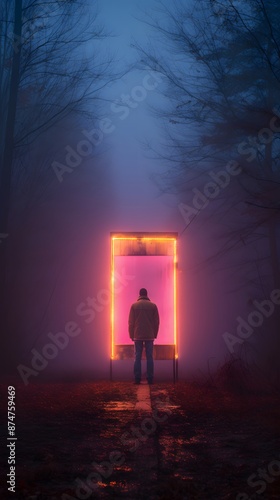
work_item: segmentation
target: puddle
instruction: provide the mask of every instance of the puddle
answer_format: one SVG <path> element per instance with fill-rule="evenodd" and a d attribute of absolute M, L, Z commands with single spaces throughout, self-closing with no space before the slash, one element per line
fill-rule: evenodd
<path fill-rule="evenodd" d="M 111 401 L 111 402 L 104 404 L 104 410 L 109 411 L 120 411 L 133 410 L 135 405 L 134 404 L 130 402 L 118 401 Z"/>

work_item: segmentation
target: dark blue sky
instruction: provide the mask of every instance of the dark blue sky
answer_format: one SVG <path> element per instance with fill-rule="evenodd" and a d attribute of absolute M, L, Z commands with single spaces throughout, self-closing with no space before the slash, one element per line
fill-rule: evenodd
<path fill-rule="evenodd" d="M 147 214 L 147 207 L 152 215 L 153 225 L 162 225 L 158 230 L 163 230 L 167 219 L 170 215 L 170 204 L 174 206 L 175 200 L 166 196 L 159 196 L 158 189 L 150 178 L 152 173 L 159 172 L 165 167 L 158 161 L 147 158 L 153 153 L 145 152 L 141 144 L 148 139 L 157 149 L 162 139 L 157 121 L 152 117 L 149 106 L 158 102 L 164 81 L 157 80 L 145 69 L 141 70 L 136 69 L 128 72 L 120 79 L 112 83 L 106 90 L 104 95 L 116 103 L 129 98 L 129 104 L 121 110 L 118 106 L 113 107 L 109 102 L 105 104 L 105 116 L 111 119 L 115 130 L 107 137 L 110 148 L 109 158 L 112 163 L 114 175 L 114 189 L 118 199 L 118 211 L 120 219 L 125 225 L 130 223 L 129 218 L 140 219 L 138 224 L 142 225 L 140 212 L 143 205 Z M 139 20 L 147 15 L 147 19 L 152 15 L 153 7 L 159 1 L 118 0 L 104 0 L 100 5 L 100 14 L 99 18 L 107 31 L 114 35 L 105 42 L 109 50 L 114 54 L 118 69 L 123 69 L 136 62 L 139 57 L 131 45 L 134 40 L 145 46 L 154 34 L 151 28 Z"/>

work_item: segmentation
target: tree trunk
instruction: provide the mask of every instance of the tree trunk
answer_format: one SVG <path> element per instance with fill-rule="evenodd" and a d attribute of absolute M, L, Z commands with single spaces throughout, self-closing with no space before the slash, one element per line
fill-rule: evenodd
<path fill-rule="evenodd" d="M 9 331 L 9 325 L 10 303 L 8 295 L 8 257 L 9 235 L 5 236 L 9 233 L 9 219 L 11 192 L 12 171 L 14 151 L 14 139 L 16 115 L 18 90 L 20 78 L 20 68 L 21 46 L 17 41 L 20 40 L 22 31 L 22 0 L 15 0 L 14 11 L 14 40 L 15 40 L 12 64 L 11 76 L 9 88 L 7 120 L 5 125 L 5 138 L 1 169 L 0 190 L 1 209 L 0 214 L 0 232 L 3 236 L 0 240 L 0 300 L 2 312 L 1 325 L 3 329 L 2 341 L 5 343 L 1 351 L 2 357 L 1 368 L 8 368 L 13 358 L 13 352 L 12 332 Z"/>
<path fill-rule="evenodd" d="M 274 288 L 280 288 L 280 271 L 279 260 L 277 240 L 277 223 L 275 219 L 272 219 L 269 223 L 269 240 L 270 254 L 271 264 L 273 276 L 273 284 Z"/>
<path fill-rule="evenodd" d="M 279 389 L 280 377 L 280 367 L 279 363 L 280 353 L 280 345 L 279 341 L 280 337 L 280 314 L 279 305 L 276 305 L 271 321 L 269 330 L 269 347 L 270 351 L 268 359 L 271 381 L 273 385 Z M 273 279 L 273 289 L 280 289 L 280 271 L 277 238 L 277 219 L 274 218 L 270 220 L 268 228 L 268 237 L 269 241 L 270 257 Z"/>

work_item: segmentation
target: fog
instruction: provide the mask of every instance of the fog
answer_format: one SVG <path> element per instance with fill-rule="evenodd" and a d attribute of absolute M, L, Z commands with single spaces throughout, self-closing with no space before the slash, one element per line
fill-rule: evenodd
<path fill-rule="evenodd" d="M 200 178 L 190 181 L 188 194 L 162 189 L 162 183 L 169 168 L 168 160 L 156 158 L 152 145 L 159 151 L 164 141 L 160 124 L 151 111 L 151 107 L 165 101 L 161 94 L 166 83 L 163 77 L 147 68 L 140 68 L 132 42 L 150 42 L 152 29 L 139 19 L 148 16 L 156 1 L 103 0 L 100 4 L 99 21 L 111 35 L 99 45 L 115 57 L 115 67 L 124 73 L 100 90 L 99 114 L 102 121 L 88 117 L 83 121 L 67 118 L 47 131 L 31 145 L 28 160 L 32 165 L 48 163 L 48 180 L 36 178 L 28 193 L 22 194 L 20 179 L 15 192 L 21 193 L 14 205 L 9 238 L 13 307 L 9 306 L 11 338 L 6 341 L 9 351 L 6 370 L 15 374 L 25 383 L 50 377 L 85 377 L 110 379 L 110 348 L 111 232 L 178 232 L 177 306 L 179 378 L 195 377 L 202 373 L 208 374 L 226 361 L 231 353 L 224 336 L 225 332 L 236 335 L 239 316 L 246 321 L 252 310 L 252 300 L 264 300 L 267 296 L 258 292 L 254 282 L 255 266 L 252 252 L 266 253 L 263 243 L 236 247 L 226 253 L 220 233 L 225 227 L 234 229 L 236 214 L 223 219 L 222 202 L 228 195 L 225 187 L 219 199 L 209 199 L 208 205 L 189 221 L 186 206 L 192 206 L 192 189 L 203 190 L 204 185 Z M 126 308 L 119 310 L 122 342 L 130 343 L 127 327 L 128 305 L 137 299 L 138 290 L 131 287 L 131 297 L 126 296 Z M 114 362 L 114 378 L 132 378 L 132 360 Z M 161 379 L 172 378 L 171 361 L 157 361 L 155 369 L 156 375 Z M 165 343 L 168 336 L 164 310 L 157 343 Z M 160 297 L 168 295 L 168 291 L 149 289 L 153 301 L 161 303 Z M 252 343 L 260 341 L 265 324 L 253 330 Z M 89 140 L 95 147 L 88 153 L 84 140 Z M 54 162 L 69 165 L 70 160 L 71 168 L 61 170 Z M 247 265 L 236 272 L 234 266 L 237 261 Z M 130 271 L 128 267 L 121 278 L 125 284 Z M 248 287 L 243 285 L 244 272 L 248 277 Z M 140 287 L 146 287 L 145 273 Z M 238 185 L 237 176 L 230 185 Z M 242 347 L 242 340 L 233 350 Z"/>

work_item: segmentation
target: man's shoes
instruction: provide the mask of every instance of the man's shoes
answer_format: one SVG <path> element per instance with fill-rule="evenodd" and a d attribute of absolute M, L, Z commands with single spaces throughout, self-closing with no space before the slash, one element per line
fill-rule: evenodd
<path fill-rule="evenodd" d="M 151 385 L 153 384 L 153 380 L 148 380 L 148 384 Z"/>
<path fill-rule="evenodd" d="M 140 385 L 140 381 L 136 380 L 135 380 L 134 384 L 136 385 Z"/>

